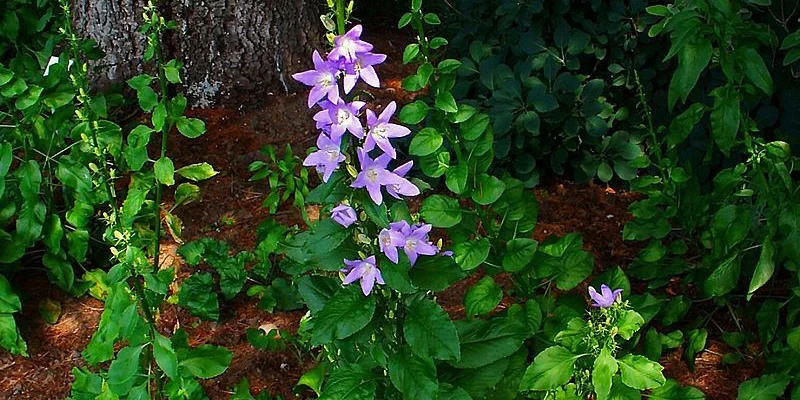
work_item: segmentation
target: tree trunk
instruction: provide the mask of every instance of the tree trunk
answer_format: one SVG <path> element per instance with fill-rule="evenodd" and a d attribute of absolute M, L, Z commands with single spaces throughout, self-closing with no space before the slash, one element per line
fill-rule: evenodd
<path fill-rule="evenodd" d="M 184 89 L 193 106 L 206 107 L 220 103 L 246 105 L 255 103 L 269 92 L 289 92 L 300 88 L 291 78 L 291 74 L 309 68 L 311 52 L 322 45 L 322 32 L 318 17 L 320 13 L 317 1 L 295 0 L 167 0 L 161 7 L 164 17 L 176 21 L 179 27 L 165 38 L 167 57 L 180 59 L 184 64 Z M 144 37 L 137 32 L 145 0 L 73 0 L 74 23 L 78 32 L 95 40 L 106 54 L 104 58 L 95 63 L 95 82 L 100 87 L 123 81 L 142 72 L 142 54 L 145 48 Z"/>

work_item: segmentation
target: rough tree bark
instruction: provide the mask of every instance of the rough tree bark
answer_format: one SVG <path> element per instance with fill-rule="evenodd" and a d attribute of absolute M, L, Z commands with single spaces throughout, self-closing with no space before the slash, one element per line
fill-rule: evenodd
<path fill-rule="evenodd" d="M 257 102 L 268 92 L 288 92 L 301 88 L 291 79 L 290 74 L 309 68 L 311 51 L 321 46 L 322 32 L 318 17 L 320 13 L 319 1 L 295 0 L 168 0 L 161 3 L 164 16 L 177 22 L 179 29 L 168 36 L 165 47 L 169 56 L 183 61 L 185 90 L 194 106 L 205 107 L 219 103 L 240 105 Z M 146 0 L 72 0 L 75 26 L 80 33 L 96 40 L 106 56 L 96 63 L 95 81 L 101 87 L 116 82 L 121 82 L 142 72 L 141 57 L 145 47 L 144 39 L 137 31 Z"/>

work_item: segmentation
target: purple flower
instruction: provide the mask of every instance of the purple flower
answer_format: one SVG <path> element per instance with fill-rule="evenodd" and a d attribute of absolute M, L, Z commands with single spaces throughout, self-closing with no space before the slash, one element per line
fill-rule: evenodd
<path fill-rule="evenodd" d="M 356 25 L 344 35 L 336 36 L 334 39 L 334 48 L 328 55 L 328 59 L 332 61 L 338 61 L 343 59 L 347 63 L 355 63 L 357 59 L 357 53 L 363 53 L 371 51 L 373 47 L 370 43 L 360 40 L 360 36 L 362 32 L 362 25 Z"/>
<path fill-rule="evenodd" d="M 411 133 L 409 129 L 397 124 L 389 123 L 390 119 L 396 110 L 396 103 L 393 101 L 381 112 L 380 116 L 376 116 L 371 110 L 367 110 L 367 119 L 369 128 L 370 128 L 364 144 L 364 148 L 367 152 L 373 150 L 376 145 L 393 159 L 396 158 L 396 152 L 391 144 L 389 139 L 407 136 Z"/>
<path fill-rule="evenodd" d="M 363 138 L 363 128 L 358 118 L 359 110 L 364 107 L 366 103 L 359 101 L 354 101 L 350 103 L 346 103 L 342 99 L 338 99 L 335 103 L 322 102 L 321 105 L 324 109 L 315 114 L 313 118 L 317 123 L 317 127 L 324 130 L 329 128 L 331 138 L 339 141 L 346 131 L 350 131 L 354 135 L 359 138 Z"/>
<path fill-rule="evenodd" d="M 405 245 L 405 237 L 399 229 L 392 228 L 390 229 L 383 229 L 379 234 L 378 238 L 380 249 L 387 257 L 390 260 L 396 264 L 399 262 L 398 252 L 397 248 Z"/>
<path fill-rule="evenodd" d="M 388 156 L 383 155 L 376 160 L 372 160 L 366 151 L 361 148 L 357 149 L 358 156 L 361 166 L 361 170 L 350 187 L 359 188 L 366 188 L 372 200 L 378 205 L 382 204 L 382 199 L 381 186 L 396 185 L 397 187 L 396 193 L 406 196 L 415 196 L 420 193 L 418 188 L 409 181 L 386 169 L 389 160 Z"/>
<path fill-rule="evenodd" d="M 348 285 L 360 279 L 362 291 L 366 297 L 372 292 L 375 282 L 382 285 L 385 284 L 380 271 L 377 267 L 375 256 L 371 256 L 363 260 L 344 260 L 346 268 L 341 271 L 347 274 L 343 282 L 344 285 Z"/>
<path fill-rule="evenodd" d="M 322 173 L 324 182 L 327 182 L 334 171 L 338 168 L 339 164 L 345 160 L 345 156 L 340 152 L 340 142 L 332 140 L 325 134 L 320 134 L 316 143 L 318 150 L 308 155 L 303 162 L 303 166 L 314 166 Z"/>
<path fill-rule="evenodd" d="M 314 68 L 315 69 L 291 75 L 294 79 L 304 84 L 312 87 L 308 99 L 308 107 L 310 108 L 321 100 L 326 97 L 333 102 L 338 102 L 339 98 L 339 89 L 337 81 L 337 76 L 339 72 L 338 66 L 333 62 L 324 60 L 315 49 L 313 56 Z"/>
<path fill-rule="evenodd" d="M 590 286 L 588 290 L 591 298 L 594 302 L 592 305 L 594 307 L 606 308 L 612 306 L 619 296 L 623 289 L 619 289 L 612 291 L 607 285 L 603 284 L 601 286 L 601 293 L 598 293 L 595 288 Z"/>
<path fill-rule="evenodd" d="M 406 235 L 403 248 L 412 266 L 414 265 L 419 255 L 434 255 L 438 253 L 438 248 L 430 242 L 428 240 L 428 235 L 432 228 L 432 225 L 428 224 L 422 224 L 410 228 L 410 233 Z"/>
<path fill-rule="evenodd" d="M 413 166 L 413 161 L 409 161 L 404 164 L 394 169 L 392 172 L 403 179 Z M 388 194 L 397 199 L 402 199 L 399 192 L 402 190 L 402 187 L 396 184 L 391 184 L 386 186 L 386 190 Z"/>
<path fill-rule="evenodd" d="M 450 250 L 445 250 L 447 251 L 442 251 L 440 254 L 445 257 L 452 257 L 454 256 L 454 252 Z"/>
<path fill-rule="evenodd" d="M 341 204 L 331 210 L 331 217 L 334 221 L 347 228 L 352 224 L 357 221 L 357 215 L 354 209 L 346 204 Z"/>
<path fill-rule="evenodd" d="M 386 60 L 387 56 L 383 54 L 367 53 L 358 54 L 354 63 L 349 64 L 345 64 L 346 74 L 343 79 L 345 93 L 350 93 L 356 84 L 359 78 L 369 85 L 376 88 L 380 87 L 380 81 L 373 66 L 383 63 Z"/>

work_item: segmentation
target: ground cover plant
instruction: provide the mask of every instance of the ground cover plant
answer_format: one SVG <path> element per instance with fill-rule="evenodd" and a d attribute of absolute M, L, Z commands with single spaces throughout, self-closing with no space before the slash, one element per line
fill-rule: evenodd
<path fill-rule="evenodd" d="M 22 365 L 37 343 L 29 321 L 38 318 L 55 327 L 70 318 L 67 296 L 99 303 L 95 325 L 72 329 L 86 338 L 71 358 L 68 389 L 58 396 L 76 399 L 265 399 L 288 398 L 355 399 L 800 399 L 798 295 L 800 204 L 795 167 L 798 128 L 794 125 L 800 40 L 796 6 L 782 1 L 725 0 L 673 1 L 509 1 L 403 2 L 391 19 L 390 41 L 373 35 L 382 19 L 358 18 L 366 4 L 341 0 L 320 1 L 321 46 L 288 76 L 301 86 L 290 120 L 299 120 L 309 137 L 249 145 L 223 125 L 219 130 L 232 149 L 215 155 L 204 132 L 219 119 L 200 120 L 182 91 L 187 66 L 169 55 L 168 39 L 183 34 L 164 7 L 148 1 L 139 22 L 144 72 L 105 92 L 91 84 L 99 48 L 75 32 L 71 2 L 13 0 L 3 5 L 0 56 L 0 343 L 12 361 L 2 369 Z M 742 371 L 723 392 L 692 377 L 709 356 L 718 357 L 717 372 Z M 602 193 L 576 217 L 559 212 L 575 186 Z M 33 306 L 26 279 L 40 272 L 62 297 L 48 289 Z M 234 203 L 203 227 L 205 192 L 218 194 L 209 203 Z M 589 215 L 600 229 L 560 228 L 553 221 Z M 606 211 L 605 199 L 627 189 L 629 210 Z M 234 209 L 252 192 L 255 211 Z M 236 174 L 247 189 L 233 196 Z M 557 180 L 559 174 L 572 177 L 584 187 Z M 281 382 L 277 389 L 263 385 L 264 377 Z M 274 369 L 262 368 L 269 356 L 278 361 Z M 21 396 L 28 388 L 14 388 L 8 396 Z M 550 180 L 552 189 L 530 189 Z M 600 258 L 601 246 L 613 247 Z"/>

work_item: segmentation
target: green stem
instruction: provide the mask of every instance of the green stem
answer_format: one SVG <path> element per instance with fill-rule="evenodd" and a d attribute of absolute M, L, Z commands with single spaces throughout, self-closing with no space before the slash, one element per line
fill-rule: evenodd
<path fill-rule="evenodd" d="M 336 17 L 338 34 L 343 35 L 346 33 L 345 28 L 345 9 L 344 0 L 336 0 Z"/>
<path fill-rule="evenodd" d="M 424 30 L 423 14 L 421 10 L 414 17 L 417 26 L 418 40 L 420 46 L 420 50 L 422 53 L 427 62 L 429 58 L 429 45 L 425 35 Z"/>

